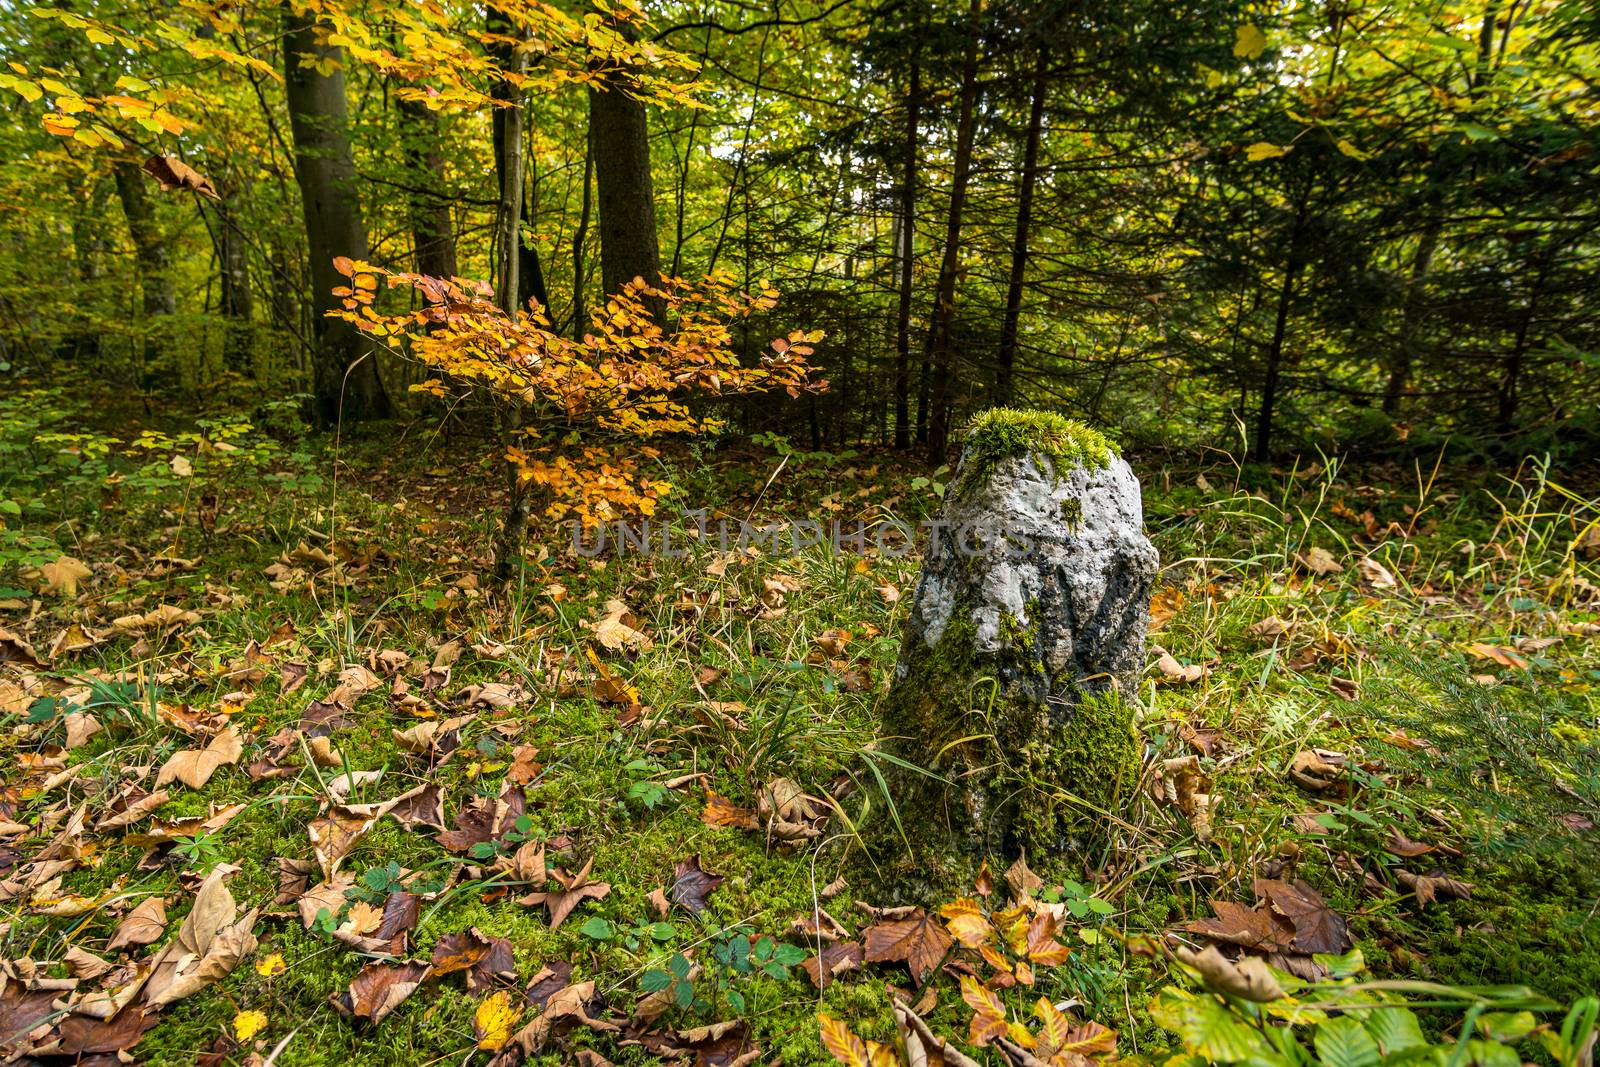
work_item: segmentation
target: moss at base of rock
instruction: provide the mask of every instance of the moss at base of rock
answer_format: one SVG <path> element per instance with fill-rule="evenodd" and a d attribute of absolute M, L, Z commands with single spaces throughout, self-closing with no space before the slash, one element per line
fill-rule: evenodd
<path fill-rule="evenodd" d="M 995 653 L 976 650 L 976 628 L 968 614 L 956 612 L 934 648 L 914 647 L 903 657 L 908 673 L 896 682 L 885 705 L 885 727 L 893 754 L 930 771 L 939 779 L 898 768 L 890 777 L 900 823 L 914 851 L 977 853 L 1051 852 L 1065 847 L 1101 811 L 1113 811 L 1136 777 L 1140 751 L 1132 707 L 1117 694 L 1085 692 L 1045 677 L 1031 629 L 1008 617 L 1001 622 L 1002 645 Z"/>

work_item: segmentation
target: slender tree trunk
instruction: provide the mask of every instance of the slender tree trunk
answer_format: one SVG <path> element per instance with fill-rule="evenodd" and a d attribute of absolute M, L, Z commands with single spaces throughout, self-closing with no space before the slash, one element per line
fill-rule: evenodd
<path fill-rule="evenodd" d="M 1496 432 L 1503 437 L 1509 437 L 1515 432 L 1520 380 L 1530 345 L 1531 330 L 1553 256 L 1540 267 L 1528 297 L 1527 305 L 1516 330 L 1513 347 L 1506 360 L 1505 367 L 1497 387 Z"/>
<path fill-rule="evenodd" d="M 227 370 L 248 378 L 253 376 L 254 327 L 253 322 L 254 301 L 249 270 L 248 249 L 235 209 L 239 194 L 237 190 L 224 187 L 222 198 L 216 204 L 218 257 L 220 269 L 220 312 L 227 320 L 224 348 L 224 364 Z"/>
<path fill-rule="evenodd" d="M 971 0 L 967 43 L 963 62 L 951 194 L 942 262 L 936 295 L 929 347 L 933 370 L 931 387 L 928 453 L 930 462 L 937 464 L 943 461 L 948 445 L 952 378 L 954 371 L 954 300 L 959 258 L 962 217 L 971 170 L 977 94 L 979 20 L 983 0 Z"/>
<path fill-rule="evenodd" d="M 629 94 L 636 86 L 630 71 L 618 63 L 603 63 L 600 68 L 606 74 L 605 85 L 590 88 L 590 136 L 593 149 L 598 192 L 602 284 L 606 295 L 617 293 L 637 276 L 653 286 L 659 282 L 659 250 L 651 171 L 647 113 L 644 104 Z M 659 300 L 646 301 L 658 318 L 665 313 Z"/>
<path fill-rule="evenodd" d="M 586 328 L 584 298 L 587 279 L 585 248 L 589 230 L 592 211 L 594 155 L 592 130 L 586 133 L 585 157 L 580 218 L 573 237 L 572 254 L 574 268 L 572 333 L 575 341 L 581 341 Z"/>
<path fill-rule="evenodd" d="M 497 303 L 510 314 L 519 304 L 520 231 L 523 190 L 523 110 L 520 89 L 502 77 L 493 84 L 491 94 L 496 103 L 492 111 L 492 132 L 498 194 L 494 231 L 495 263 L 494 287 Z M 489 50 L 500 69 L 514 75 L 525 70 L 526 56 L 515 46 L 522 33 L 501 9 L 492 5 L 487 8 L 486 29 L 491 39 Z"/>
<path fill-rule="evenodd" d="M 409 215 L 413 238 L 414 261 L 417 272 L 427 276 L 448 278 L 458 274 L 455 239 L 449 199 L 445 187 L 444 161 L 437 113 L 417 100 L 398 100 L 398 111 L 406 123 L 405 154 L 410 170 Z"/>
<path fill-rule="evenodd" d="M 114 168 L 115 183 L 134 248 L 141 290 L 146 333 L 145 358 L 147 364 L 153 361 L 162 351 L 168 318 L 176 312 L 176 303 L 165 239 L 155 218 L 154 207 L 144 183 L 148 180 L 138 165 L 131 162 L 118 162 Z"/>
<path fill-rule="evenodd" d="M 1421 312 L 1424 284 L 1441 235 L 1442 219 L 1436 216 L 1428 224 L 1420 240 L 1406 288 L 1399 332 L 1382 403 L 1383 413 L 1392 415 L 1396 412 L 1409 381 L 1416 358 L 1416 340 Z"/>
<path fill-rule="evenodd" d="M 916 196 L 918 160 L 918 132 L 921 88 L 918 58 L 913 56 L 907 93 L 904 155 L 900 196 L 900 278 L 894 377 L 894 430 L 895 448 L 903 450 L 910 448 L 909 403 L 910 373 L 911 321 L 914 278 Z"/>
<path fill-rule="evenodd" d="M 1040 42 L 1037 51 L 1028 125 L 1026 130 L 1023 163 L 1018 194 L 1017 213 L 1005 310 L 1002 325 L 995 381 L 994 400 L 998 406 L 1010 405 L 1014 396 L 1014 370 L 1018 348 L 1021 306 L 1029 247 L 1032 205 L 1037 178 L 1038 160 L 1047 82 L 1049 53 Z"/>
<path fill-rule="evenodd" d="M 1276 310 L 1274 332 L 1266 353 L 1266 365 L 1257 420 L 1253 450 L 1254 458 L 1259 462 L 1265 462 L 1269 459 L 1275 411 L 1281 385 L 1281 375 L 1289 316 L 1297 280 L 1302 268 L 1302 261 L 1299 252 L 1299 223 L 1292 239 Z"/>
<path fill-rule="evenodd" d="M 498 192 L 498 201 L 494 228 L 496 301 L 507 314 L 514 314 L 523 304 L 521 214 L 524 195 L 523 143 L 524 113 L 521 89 L 506 77 L 496 80 L 490 92 L 495 101 L 491 122 Z M 494 581 L 503 584 L 514 578 L 521 557 L 530 508 L 529 487 L 524 483 L 519 466 L 508 459 L 503 466 L 507 483 L 507 507 L 495 548 Z M 525 70 L 526 56 L 517 46 L 523 32 L 505 12 L 492 4 L 487 10 L 486 29 L 490 39 L 489 50 L 500 69 L 514 76 Z M 521 406 L 514 401 L 504 413 L 502 432 L 509 446 L 522 428 Z"/>
<path fill-rule="evenodd" d="M 284 7 L 285 88 L 295 153 L 295 171 L 301 194 L 309 250 L 313 317 L 313 417 L 324 428 L 343 420 L 388 417 L 394 411 L 381 379 L 375 349 L 353 324 L 325 316 L 338 303 L 331 290 L 347 281 L 332 266 L 337 255 L 363 261 L 369 252 L 362 218 L 352 154 L 346 131 L 347 115 L 341 49 L 318 42 L 314 17 Z M 329 74 L 302 63 L 303 58 L 333 68 Z"/>

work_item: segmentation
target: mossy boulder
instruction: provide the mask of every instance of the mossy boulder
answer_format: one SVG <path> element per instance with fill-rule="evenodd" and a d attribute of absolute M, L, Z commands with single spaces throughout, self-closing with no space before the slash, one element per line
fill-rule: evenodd
<path fill-rule="evenodd" d="M 905 625 L 894 684 L 885 704 L 886 749 L 930 774 L 900 770 L 892 777 L 899 821 L 916 850 L 1001 854 L 1054 852 L 1070 847 L 1080 820 L 1114 810 L 1136 779 L 1141 749 L 1131 707 L 1143 662 L 1150 593 L 1159 562 L 1144 532 L 1139 482 L 1111 444 L 1095 431 L 1048 412 L 994 410 L 981 415 L 972 429 L 945 504 L 932 529 L 919 583 Z"/>

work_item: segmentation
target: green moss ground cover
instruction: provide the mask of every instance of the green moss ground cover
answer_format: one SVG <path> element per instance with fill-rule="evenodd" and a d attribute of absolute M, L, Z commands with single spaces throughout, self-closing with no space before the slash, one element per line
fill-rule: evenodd
<path fill-rule="evenodd" d="M 139 829 L 249 804 L 217 832 L 189 832 L 151 852 L 118 833 L 90 833 L 51 897 L 83 903 L 59 915 L 29 890 L 7 890 L 0 955 L 58 966 L 71 946 L 100 954 L 128 908 L 152 894 L 167 899 L 169 927 L 151 953 L 177 932 L 200 876 L 225 861 L 241 907 L 261 907 L 258 950 L 220 981 L 167 1008 L 131 1054 L 155 1065 L 246 1061 L 283 1041 L 278 1064 L 465 1062 L 475 1055 L 477 997 L 455 975 L 428 983 L 379 1024 L 352 1023 L 332 1007 L 365 960 L 279 904 L 277 858 L 312 859 L 307 826 L 327 804 L 328 782 L 346 770 L 384 772 L 351 792 L 350 803 L 378 802 L 430 781 L 443 789 L 447 822 L 476 796 L 498 796 L 519 760 L 535 762 L 521 835 L 549 842 L 551 865 L 590 868 L 611 892 L 581 904 L 558 929 L 485 872 L 488 858 L 447 851 L 429 832 L 382 821 L 343 860 L 360 882 L 335 921 L 392 865 L 455 878 L 449 893 L 423 904 L 409 955 L 426 959 L 438 939 L 470 929 L 510 940 L 521 984 L 552 963 L 571 963 L 573 981 L 593 981 L 608 1017 L 627 1017 L 676 953 L 702 963 L 692 1002 L 660 1016 L 660 1033 L 742 1018 L 765 1063 L 828 1063 L 814 1020 L 819 1011 L 847 1020 L 863 1036 L 892 1042 L 891 987 L 910 987 L 904 968 L 872 964 L 817 991 L 797 965 L 757 974 L 717 963 L 716 950 L 741 935 L 807 947 L 790 924 L 824 905 L 858 939 L 880 874 L 903 859 L 874 739 L 916 560 L 824 554 L 727 558 L 706 547 L 682 559 L 580 559 L 546 532 L 514 589 L 486 590 L 490 471 L 459 463 L 446 441 L 395 450 L 391 439 L 308 445 L 239 429 L 230 452 L 172 426 L 129 458 L 61 399 L 55 418 L 8 409 L 3 448 L 19 459 L 7 481 L 0 624 L 49 664 L 0 663 L 8 836 L 0 843 L 12 879 L 56 837 L 46 824 L 87 805 L 91 827 L 109 796 L 196 742 L 177 721 L 230 722 L 244 735 L 243 755 L 196 789 L 179 786 Z M 1161 1060 L 1179 1041 L 1146 1011 L 1169 967 L 1128 947 L 1211 914 L 1212 901 L 1252 903 L 1251 879 L 1265 871 L 1306 879 L 1342 917 L 1374 975 L 1464 985 L 1523 983 L 1565 1003 L 1600 988 L 1600 900 L 1593 825 L 1600 817 L 1596 563 L 1582 546 L 1596 503 L 1558 471 L 1444 471 L 1430 482 L 1396 470 L 1205 471 L 1134 459 L 1165 568 L 1153 641 L 1204 676 L 1178 684 L 1153 667 L 1136 702 L 1146 779 L 1114 821 L 1093 815 L 1095 846 L 1027 860 L 1075 909 L 1062 937 L 1073 953 L 1007 1002 L 1078 999 L 1081 1015 L 1118 1030 L 1120 1055 Z M 937 506 L 940 482 L 871 454 L 829 460 L 801 455 L 772 486 L 763 508 L 916 513 Z M 390 697 L 391 680 L 361 695 L 330 739 L 343 762 L 319 769 L 296 743 L 281 777 L 253 780 L 246 769 L 354 664 L 374 669 L 382 652 L 402 652 L 413 704 Z M 784 778 L 815 798 L 817 836 L 790 844 L 767 830 L 708 824 L 707 790 L 751 811 Z M 772 466 L 765 458 L 710 452 L 712 479 L 684 484 L 742 515 Z M 1150 794 L 1152 769 L 1192 753 L 1209 782 L 1209 826 Z M 657 1062 L 658 1052 L 579 1025 L 529 1061 L 568 1064 L 586 1047 L 619 1064 Z M 648 902 L 691 857 L 722 878 L 700 914 Z M 461 715 L 460 746 L 440 765 L 405 750 L 395 732 Z M 971 891 L 977 856 L 927 861 L 926 908 Z M 971 1013 L 945 974 L 924 1014 L 934 1030 L 964 1042 Z M 1426 904 L 1401 873 L 1471 884 L 1470 897 L 1440 891 Z M 113 625 L 166 604 L 198 617 L 163 627 Z M 1318 750 L 1339 770 L 1325 785 L 1295 771 L 1304 751 Z M 610 600 L 644 641 L 600 639 Z M 471 706 L 469 686 L 515 686 L 505 706 Z M 68 751 L 68 716 L 85 713 L 103 730 Z M 244 1043 L 231 1034 L 241 1012 L 263 1012 L 266 1028 Z M 49 578 L 62 555 L 85 563 L 74 589 Z M 448 685 L 425 690 L 423 672 L 456 652 Z M 1450 1033 L 1459 1014 L 1423 1015 L 1430 1032 Z M 286 693 L 285 664 L 305 664 L 307 681 Z"/>

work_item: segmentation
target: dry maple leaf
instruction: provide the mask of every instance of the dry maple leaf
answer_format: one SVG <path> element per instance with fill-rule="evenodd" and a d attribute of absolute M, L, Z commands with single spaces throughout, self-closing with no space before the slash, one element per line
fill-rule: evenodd
<path fill-rule="evenodd" d="M 1442 897 L 1452 897 L 1460 899 L 1470 899 L 1474 885 L 1443 875 L 1441 871 L 1426 875 L 1418 875 L 1401 868 L 1396 868 L 1393 873 L 1401 885 L 1415 894 L 1419 906 L 1425 906 Z"/>
<path fill-rule="evenodd" d="M 430 969 L 427 964 L 415 961 L 404 961 L 399 963 L 377 962 L 368 964 L 355 976 L 346 992 L 333 994 L 331 1000 L 337 1010 L 349 1017 L 377 1024 L 399 1006 L 429 975 Z"/>
<path fill-rule="evenodd" d="M 920 987 L 932 971 L 944 958 L 953 943 L 953 938 L 942 926 L 920 908 L 913 908 L 907 917 L 876 923 L 865 931 L 864 958 L 870 962 L 904 962 L 915 984 Z"/>
<path fill-rule="evenodd" d="M 519 898 L 518 903 L 528 906 L 544 905 L 548 910 L 550 929 L 556 929 L 584 899 L 601 899 L 609 894 L 611 887 L 609 883 L 593 883 L 588 881 L 588 875 L 593 861 L 592 856 L 576 874 L 570 874 L 559 868 L 550 870 L 549 875 L 563 887 L 559 890 L 535 892 Z"/>
<path fill-rule="evenodd" d="M 710 894 L 722 883 L 723 877 L 703 868 L 698 854 L 678 862 L 670 892 L 672 902 L 697 916 L 704 910 Z"/>
<path fill-rule="evenodd" d="M 654 644 L 648 636 L 633 626 L 634 620 L 627 605 L 619 599 L 612 598 L 605 603 L 602 616 L 594 625 L 595 638 L 605 648 L 612 651 L 645 651 Z"/>
<path fill-rule="evenodd" d="M 185 749 L 170 755 L 155 778 L 155 787 L 159 789 L 168 782 L 178 781 L 192 789 L 199 789 L 208 782 L 219 767 L 236 763 L 245 750 L 245 744 L 234 725 L 221 732 L 203 749 Z"/>

